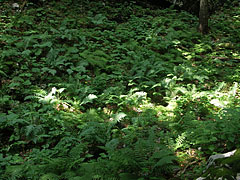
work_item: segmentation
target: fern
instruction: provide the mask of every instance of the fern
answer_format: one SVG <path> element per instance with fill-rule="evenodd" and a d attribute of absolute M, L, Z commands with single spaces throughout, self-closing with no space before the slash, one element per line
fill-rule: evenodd
<path fill-rule="evenodd" d="M 40 180 L 59 180 L 60 179 L 58 175 L 57 177 L 57 175 L 52 173 L 47 173 L 49 174 L 46 174 L 40 177 Z"/>
<path fill-rule="evenodd" d="M 105 68 L 107 62 L 110 57 L 102 51 L 98 50 L 97 50 L 93 52 L 91 52 L 87 50 L 83 51 L 85 52 L 80 53 L 80 54 L 84 59 L 85 60 L 91 64 L 93 66 L 97 66 L 103 69 Z"/>
<path fill-rule="evenodd" d="M 4 179 L 9 179 L 13 180 L 22 179 L 20 178 L 24 177 L 24 165 L 9 165 L 11 166 L 7 166 L 4 174 L 3 175 Z"/>
<path fill-rule="evenodd" d="M 109 174 L 111 174 L 115 177 L 119 177 L 118 172 L 126 173 L 132 176 L 137 177 L 165 177 L 170 172 L 170 168 L 174 166 L 174 162 L 176 158 L 172 153 L 166 146 L 156 143 L 156 136 L 154 130 L 156 128 L 152 128 L 147 132 L 148 138 L 140 138 L 132 144 L 126 143 L 119 139 L 114 139 L 108 143 L 107 143 L 105 147 L 101 147 L 108 152 L 102 156 L 98 161 L 98 167 L 98 172 L 104 176 L 102 177 L 109 177 Z M 120 148 L 119 146 L 124 146 Z"/>
<path fill-rule="evenodd" d="M 186 133 L 185 132 L 183 133 L 176 138 L 176 144 L 174 148 L 174 150 L 178 150 L 176 149 L 180 148 L 184 146 L 184 141 L 186 137 Z"/>

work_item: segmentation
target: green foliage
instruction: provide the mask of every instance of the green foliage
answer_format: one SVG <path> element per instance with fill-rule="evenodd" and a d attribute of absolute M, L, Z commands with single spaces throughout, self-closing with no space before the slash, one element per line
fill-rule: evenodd
<path fill-rule="evenodd" d="M 192 179 L 201 174 L 205 160 L 210 154 L 225 152 L 239 147 L 240 132 L 239 85 L 240 70 L 238 65 L 240 57 L 239 50 L 239 7 L 226 8 L 213 15 L 209 22 L 211 29 L 210 34 L 204 37 L 196 31 L 197 18 L 186 12 L 178 12 L 172 9 L 158 9 L 151 6 L 141 7 L 138 2 L 86 1 L 60 0 L 62 1 L 40 1 L 34 2 L 26 1 L 19 10 L 8 8 L 12 5 L 5 1 L 0 8 L 0 154 L 0 179 L 79 179 L 112 179 L 116 180 L 135 179 Z"/>

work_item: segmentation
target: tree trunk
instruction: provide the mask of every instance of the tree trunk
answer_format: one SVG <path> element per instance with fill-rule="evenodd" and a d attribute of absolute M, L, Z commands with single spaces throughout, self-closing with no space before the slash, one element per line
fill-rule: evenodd
<path fill-rule="evenodd" d="M 208 16 L 209 18 L 208 9 L 208 0 L 200 0 L 200 4 L 199 19 L 199 31 L 203 34 L 207 34 L 208 32 Z"/>

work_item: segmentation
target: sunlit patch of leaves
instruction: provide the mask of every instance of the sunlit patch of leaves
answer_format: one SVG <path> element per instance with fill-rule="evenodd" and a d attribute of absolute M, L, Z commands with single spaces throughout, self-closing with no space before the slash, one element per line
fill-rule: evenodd
<path fill-rule="evenodd" d="M 218 12 L 210 18 L 210 34 L 203 38 L 196 30 L 197 18 L 185 12 L 180 12 L 170 9 L 154 9 L 141 7 L 136 2 L 86 1 L 81 2 L 65 0 L 57 2 L 40 1 L 36 4 L 27 1 L 20 11 L 7 9 L 10 4 L 6 3 L 0 9 L 2 13 L 0 20 L 0 126 L 0 178 L 25 179 L 159 179 L 191 178 L 202 173 L 204 163 L 208 155 L 239 148 L 239 84 L 240 70 L 238 64 L 240 60 L 239 47 L 239 8 L 235 7 Z"/>

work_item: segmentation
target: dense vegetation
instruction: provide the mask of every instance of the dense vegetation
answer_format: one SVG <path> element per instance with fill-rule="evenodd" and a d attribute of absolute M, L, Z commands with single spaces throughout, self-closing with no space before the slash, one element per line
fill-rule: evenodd
<path fill-rule="evenodd" d="M 239 84 L 240 74 L 240 10 L 238 2 L 233 2 L 231 7 L 224 6 L 209 19 L 210 34 L 203 36 L 197 32 L 198 18 L 184 11 L 177 11 L 173 9 L 159 9 L 150 5 L 142 7 L 133 1 L 120 2 L 104 1 L 78 1 L 63 0 L 38 4 L 28 3 L 13 10 L 10 2 L 2 2 L 0 9 L 0 157 L 0 179 L 18 179 L 55 180 L 59 179 L 82 180 L 93 179 L 97 180 L 118 179 L 122 180 L 167 179 L 193 179 L 201 175 L 205 167 L 207 158 L 212 154 L 226 152 L 240 147 L 240 88 Z"/>

